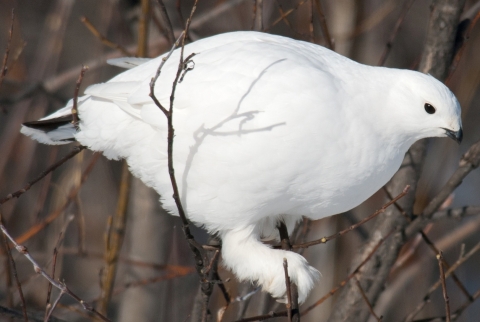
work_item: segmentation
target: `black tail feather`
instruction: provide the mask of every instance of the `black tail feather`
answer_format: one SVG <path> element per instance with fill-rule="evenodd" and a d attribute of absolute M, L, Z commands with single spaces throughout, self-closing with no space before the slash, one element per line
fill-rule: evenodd
<path fill-rule="evenodd" d="M 24 126 L 35 129 L 40 130 L 45 132 L 49 132 L 57 129 L 62 126 L 66 125 L 73 122 L 73 118 L 71 114 L 67 114 L 69 115 L 61 116 L 61 117 L 44 120 L 35 121 L 27 122 L 23 123 Z"/>

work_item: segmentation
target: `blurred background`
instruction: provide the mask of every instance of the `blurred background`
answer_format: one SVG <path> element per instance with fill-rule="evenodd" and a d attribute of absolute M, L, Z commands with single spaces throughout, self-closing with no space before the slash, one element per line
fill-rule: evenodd
<path fill-rule="evenodd" d="M 183 235 L 179 218 L 170 216 L 161 209 L 158 195 L 135 178 L 131 181 L 124 227 L 118 227 L 112 219 L 119 210 L 118 201 L 121 196 L 122 162 L 110 161 L 89 151 L 83 151 L 47 176 L 18 199 L 13 199 L 0 206 L 3 221 L 9 232 L 22 243 L 49 274 L 55 265 L 55 277 L 67 284 L 70 290 L 115 321 L 190 321 L 200 280 L 193 269 L 193 257 Z M 107 80 L 123 70 L 106 64 L 107 59 L 138 54 L 153 58 L 169 50 L 171 44 L 158 1 L 152 1 L 148 9 L 136 0 L 34 0 L 0 1 L 0 54 L 2 58 L 8 42 L 12 7 L 15 11 L 7 74 L 0 89 L 0 198 L 18 189 L 74 149 L 72 145 L 54 147 L 41 145 L 19 134 L 21 122 L 36 119 L 61 107 L 72 97 L 82 64 L 89 67 L 82 82 L 80 93 L 89 85 Z M 412 3 L 393 42 L 384 66 L 415 69 L 420 60 L 430 13 L 431 1 L 353 0 L 200 0 L 192 21 L 189 36 L 191 41 L 228 31 L 256 29 L 330 47 L 323 23 L 327 25 L 335 51 L 363 64 L 378 65 L 397 22 L 404 12 L 406 3 Z M 465 137 L 461 147 L 446 139 L 429 140 L 427 158 L 418 190 L 416 210 L 420 212 L 455 170 L 461 156 L 480 136 L 480 24 L 475 24 L 471 30 L 462 57 L 447 84 L 461 102 Z M 407 243 L 374 310 L 385 321 L 401 321 L 421 303 L 429 288 L 439 277 L 436 255 L 421 241 L 417 239 Z M 323 275 L 304 307 L 314 303 L 347 277 L 354 267 L 351 262 L 359 247 L 369 239 L 372 222 L 326 244 L 307 248 L 303 254 Z M 427 227 L 426 232 L 451 264 L 480 241 L 480 216 L 470 216 L 460 220 L 445 219 Z M 20 253 L 12 252 L 28 311 L 43 321 L 48 291 L 48 282 L 33 271 L 32 265 Z M 302 237 L 306 240 L 318 239 L 344 229 L 381 207 L 387 201 L 384 192 L 380 191 L 365 203 L 349 213 L 314 222 Z M 224 312 L 223 321 L 232 321 L 245 317 L 283 310 L 284 306 L 259 291 L 248 298 L 232 302 Z M 21 301 L 3 243 L 0 249 L 0 306 L 21 312 Z M 470 174 L 450 198 L 446 207 L 453 208 L 480 204 L 480 171 Z M 63 321 L 92 321 L 98 319 L 70 297 L 64 295 L 52 315 Z M 471 295 L 480 288 L 480 255 L 475 254 L 455 271 Z M 193 0 L 163 0 L 176 37 L 180 33 L 193 5 Z M 237 281 L 220 263 L 219 273 L 231 298 L 241 297 L 255 290 L 254 286 Z M 425 321 L 446 314 L 440 287 L 414 319 Z M 301 318 L 304 321 L 327 321 L 336 304 L 334 295 Z M 213 321 L 220 320 L 226 301 L 216 286 L 209 305 Z M 459 307 L 468 299 L 449 278 L 447 283 L 452 311 Z M 478 321 L 480 304 L 478 300 L 469 305 L 457 321 Z M 114 260 L 113 279 L 106 287 L 105 270 L 112 270 L 112 262 L 105 259 L 113 244 L 119 245 L 120 255 Z M 480 1 L 467 0 L 461 19 L 473 19 L 480 9 Z M 197 227 L 193 232 L 200 242 L 207 243 L 208 235 Z M 123 244 L 110 237 L 118 230 L 124 231 Z M 14 321 L 14 316 L 0 314 L 0 321 Z M 54 301 L 60 292 L 53 289 L 50 302 Z M 92 26 L 106 39 L 93 35 Z M 54 266 L 54 248 L 57 253 Z"/>

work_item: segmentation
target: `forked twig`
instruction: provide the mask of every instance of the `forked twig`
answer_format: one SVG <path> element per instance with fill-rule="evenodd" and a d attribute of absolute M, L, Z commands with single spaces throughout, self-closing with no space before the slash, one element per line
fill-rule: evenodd
<path fill-rule="evenodd" d="M 53 251 L 52 275 L 52 278 L 55 278 L 56 264 L 57 262 L 58 250 L 62 241 L 63 241 L 64 234 L 70 222 L 74 219 L 74 215 L 70 215 L 66 220 L 65 224 L 60 233 Z M 61 297 L 62 293 L 61 292 L 56 301 L 51 305 L 50 300 L 52 289 L 52 284 L 49 283 L 48 285 L 46 305 L 45 321 L 48 322 L 50 317 L 59 301 Z"/>
<path fill-rule="evenodd" d="M 423 298 L 422 302 L 404 319 L 405 322 L 409 322 L 413 321 L 414 317 L 422 310 L 429 301 L 431 295 L 437 288 L 441 286 L 441 282 L 440 279 L 430 287 L 427 293 Z M 447 278 L 460 266 L 467 260 L 477 252 L 480 251 L 480 243 L 477 243 L 473 248 L 462 257 L 455 262 L 445 273 L 445 278 Z M 472 297 L 475 299 L 475 295 Z"/>
<path fill-rule="evenodd" d="M 168 127 L 167 145 L 168 163 L 168 171 L 173 192 L 173 197 L 180 217 L 182 221 L 182 226 L 185 237 L 194 256 L 195 260 L 195 267 L 201 279 L 202 300 L 204 301 L 202 308 L 202 321 L 206 321 L 208 302 L 213 289 L 213 285 L 209 280 L 209 274 L 204 273 L 204 267 L 207 265 L 208 259 L 202 245 L 197 242 L 191 233 L 189 226 L 190 225 L 181 201 L 175 174 L 173 162 L 173 146 L 175 134 L 175 130 L 173 126 L 174 106 L 176 88 L 182 76 L 182 72 L 185 72 L 188 63 L 195 54 L 191 54 L 184 59 L 184 53 L 185 43 L 191 21 L 197 5 L 198 0 L 195 0 L 184 30 L 181 36 L 176 42 L 168 54 L 163 58 L 156 72 L 155 76 L 151 79 L 150 86 L 150 96 L 154 102 L 166 116 Z M 173 82 L 170 97 L 170 104 L 168 110 L 162 105 L 156 97 L 154 91 L 155 85 L 160 75 L 161 70 L 166 62 L 170 57 L 175 49 L 179 46 L 180 39 L 181 39 L 180 54 L 176 76 Z"/>
<path fill-rule="evenodd" d="M 21 303 L 22 313 L 25 321 L 28 322 L 28 318 L 25 298 L 23 292 L 21 284 L 18 275 L 16 267 L 16 264 L 11 253 L 11 252 L 6 235 L 4 233 L 3 238 L 3 240 L 5 247 L 4 247 L 7 254 L 8 261 L 7 261 L 6 265 L 12 264 L 11 265 L 12 271 L 12 274 L 15 280 L 17 289 L 18 290 L 21 301 Z M 4 227 L 1 211 L 0 213 L 0 225 Z"/>
<path fill-rule="evenodd" d="M 469 301 L 473 302 L 474 300 L 472 296 L 463 284 L 455 273 L 456 272 L 452 272 L 452 278 L 457 285 L 458 287 L 461 291 L 469 300 Z M 440 252 L 433 242 L 427 236 L 424 231 L 420 231 L 421 235 L 424 241 L 435 254 L 439 254 Z M 447 261 L 442 256 L 441 259 L 443 264 L 447 270 L 451 267 Z M 465 254 L 461 253 L 460 257 L 463 257 L 464 255 Z"/>
<path fill-rule="evenodd" d="M 94 308 L 90 305 L 84 301 L 70 290 L 68 288 L 65 283 L 55 281 L 49 274 L 45 272 L 36 261 L 30 254 L 25 246 L 18 244 L 15 240 L 9 233 L 6 229 L 3 224 L 0 224 L 0 229 L 2 232 L 10 241 L 14 246 L 16 250 L 27 258 L 33 266 L 35 272 L 40 275 L 44 277 L 47 281 L 55 287 L 60 290 L 61 293 L 68 295 L 80 303 L 85 310 L 91 312 L 104 321 L 110 321 L 108 318 L 101 314 Z"/>

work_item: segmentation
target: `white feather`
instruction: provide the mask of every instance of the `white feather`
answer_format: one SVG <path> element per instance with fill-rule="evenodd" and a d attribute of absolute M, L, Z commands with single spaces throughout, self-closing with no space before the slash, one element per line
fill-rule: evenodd
<path fill-rule="evenodd" d="M 429 76 L 414 72 L 361 65 L 320 46 L 273 35 L 251 32 L 235 32 L 216 36 L 195 42 L 185 47 L 185 57 L 193 53 L 194 69 L 186 71 L 174 94 L 174 166 L 182 202 L 190 220 L 220 234 L 223 240 L 222 254 L 224 262 L 240 279 L 254 281 L 276 297 L 285 297 L 282 260 L 287 257 L 292 280 L 299 286 L 299 301 L 303 302 L 320 274 L 300 255 L 270 248 L 261 242 L 261 238 L 275 236 L 277 220 L 281 214 L 290 224 L 304 216 L 317 219 L 343 212 L 355 207 L 374 193 L 392 177 L 399 167 L 406 151 L 416 140 L 430 136 L 445 136 L 445 128 L 456 132 L 461 128 L 460 107 L 454 95 L 442 84 Z M 149 96 L 149 84 L 161 61 L 160 56 L 124 72 L 106 83 L 90 87 L 79 105 L 81 131 L 74 135 L 80 143 L 113 159 L 126 158 L 132 172 L 161 195 L 164 208 L 177 215 L 167 168 L 167 120 Z M 177 49 L 165 64 L 155 87 L 155 94 L 163 106 L 169 110 L 173 82 L 178 69 L 179 53 Z M 423 104 L 427 101 L 438 109 L 433 116 L 425 112 Z M 25 133 L 43 142 L 49 142 L 30 132 Z"/>

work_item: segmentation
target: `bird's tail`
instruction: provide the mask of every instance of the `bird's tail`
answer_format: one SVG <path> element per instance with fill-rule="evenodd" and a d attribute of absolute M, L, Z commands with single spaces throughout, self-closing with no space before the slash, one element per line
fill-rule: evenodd
<path fill-rule="evenodd" d="M 22 124 L 21 133 L 28 136 L 37 141 L 44 144 L 55 145 L 67 144 L 75 141 L 75 135 L 78 131 L 73 123 L 73 116 L 71 112 L 73 103 L 71 100 L 65 107 L 39 120 L 27 122 Z"/>

